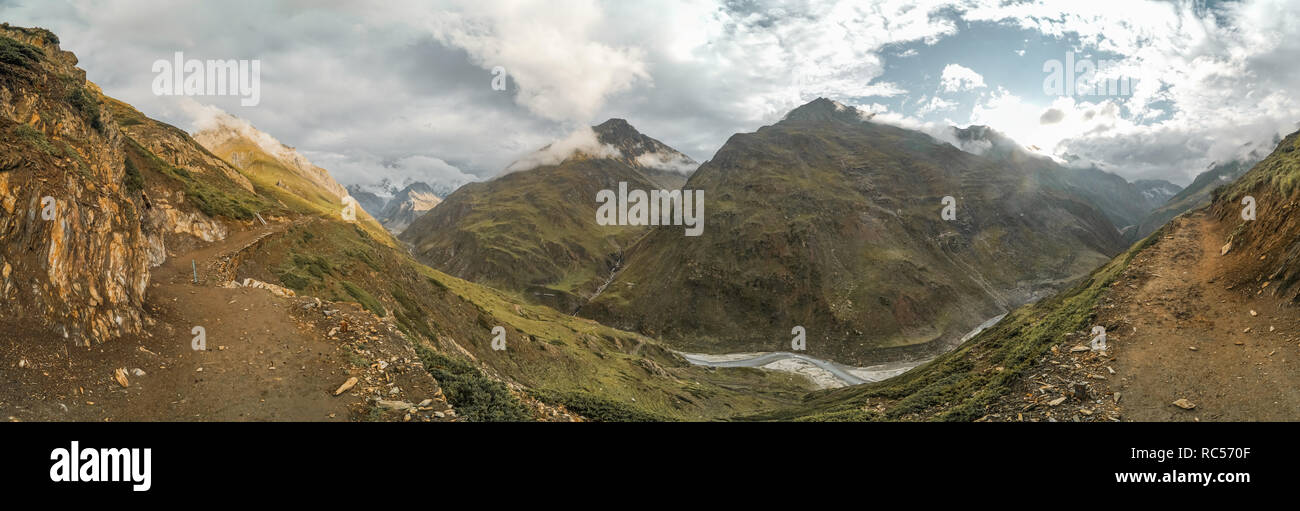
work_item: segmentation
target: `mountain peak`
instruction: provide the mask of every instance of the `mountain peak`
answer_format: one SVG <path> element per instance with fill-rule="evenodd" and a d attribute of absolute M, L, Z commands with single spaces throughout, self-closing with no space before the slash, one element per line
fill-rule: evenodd
<path fill-rule="evenodd" d="M 641 133 L 624 119 L 614 118 L 592 128 L 601 144 L 613 148 L 618 154 L 614 158 L 636 167 L 690 174 L 699 164 L 686 155 L 655 139 Z"/>
<path fill-rule="evenodd" d="M 950 127 L 962 150 L 990 156 L 1000 156 L 1005 157 L 1014 155 L 1023 156 L 1045 157 L 1030 152 L 1034 147 L 1026 148 L 1003 133 L 987 125 L 971 125 L 965 128 Z"/>
<path fill-rule="evenodd" d="M 619 118 L 611 118 L 592 128 L 598 132 L 608 132 L 626 130 L 636 131 L 625 119 Z"/>
<path fill-rule="evenodd" d="M 324 169 L 317 166 L 295 149 L 253 126 L 250 122 L 213 107 L 207 107 L 195 123 L 198 130 L 191 136 L 204 148 L 241 169 L 245 169 L 258 159 L 258 152 L 265 155 L 327 193 L 340 198 L 348 195 L 346 190 Z"/>
<path fill-rule="evenodd" d="M 781 120 L 786 121 L 829 121 L 833 120 L 860 121 L 864 120 L 861 111 L 854 107 L 823 97 L 819 97 L 791 111 Z"/>

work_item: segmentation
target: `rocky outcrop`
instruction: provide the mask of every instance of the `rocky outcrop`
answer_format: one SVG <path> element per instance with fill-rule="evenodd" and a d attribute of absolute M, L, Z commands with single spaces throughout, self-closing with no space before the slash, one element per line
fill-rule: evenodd
<path fill-rule="evenodd" d="M 104 99 L 97 86 L 85 81 L 85 72 L 75 67 L 76 57 L 59 49 L 56 36 L 42 30 L 0 27 L 0 43 L 25 57 L 0 62 L 0 152 L 10 156 L 8 164 L 0 172 L 0 205 L 5 213 L 0 220 L 0 268 L 4 269 L 0 314 L 75 341 L 86 343 L 140 330 L 143 322 L 142 303 L 149 278 L 148 257 L 137 204 L 131 199 L 123 165 L 123 138 L 108 111 L 100 107 Z"/>
<path fill-rule="evenodd" d="M 180 130 L 143 116 L 130 106 L 107 97 L 76 66 L 76 56 L 58 47 L 58 38 L 45 30 L 0 26 L 0 44 L 12 58 L 0 60 L 0 155 L 0 210 L 0 274 L 0 319 L 16 319 L 26 326 L 85 345 L 140 331 L 146 321 L 143 304 L 152 266 L 158 266 L 167 258 L 166 240 L 175 235 L 210 242 L 226 238 L 229 227 L 186 203 L 184 188 L 144 171 L 127 160 L 144 154 L 189 175 L 205 174 L 251 192 L 252 186 L 235 168 L 203 149 Z"/>
<path fill-rule="evenodd" d="M 112 98 L 105 98 L 106 105 L 110 107 L 123 132 L 150 152 L 169 164 L 195 173 L 221 176 L 248 192 L 253 192 L 254 188 L 250 181 L 233 166 L 210 152 L 182 130 L 171 125 L 148 118 L 131 106 Z"/>

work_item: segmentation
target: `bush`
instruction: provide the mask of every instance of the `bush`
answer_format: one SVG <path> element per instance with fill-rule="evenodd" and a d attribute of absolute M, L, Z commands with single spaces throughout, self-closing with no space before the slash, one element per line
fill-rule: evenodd
<path fill-rule="evenodd" d="M 143 188 L 143 180 L 139 170 L 129 157 L 123 161 L 125 170 L 123 184 L 128 193 L 133 196 L 139 193 Z"/>
<path fill-rule="evenodd" d="M 51 155 L 55 154 L 55 150 L 49 143 L 43 132 L 27 124 L 19 124 L 14 129 L 14 133 L 18 138 L 44 152 Z"/>
<path fill-rule="evenodd" d="M 341 284 L 344 288 L 346 292 L 360 303 L 368 310 L 381 317 L 386 316 L 386 310 L 381 303 L 366 291 L 347 281 L 341 281 Z"/>
<path fill-rule="evenodd" d="M 539 391 L 534 393 L 535 397 L 545 402 L 561 404 L 570 410 L 590 420 L 600 422 L 662 422 L 671 421 L 668 417 L 645 411 L 624 403 L 597 396 L 587 392 L 569 392 Z"/>
<path fill-rule="evenodd" d="M 310 280 L 302 276 L 292 272 L 286 272 L 280 275 L 281 283 L 285 286 L 296 291 L 305 291 L 310 284 Z"/>
<path fill-rule="evenodd" d="M 438 381 L 448 399 L 460 416 L 475 422 L 517 422 L 533 420 L 531 413 L 501 382 L 489 378 L 467 361 L 446 356 L 433 350 L 422 343 L 416 343 L 416 350 L 429 373 Z"/>
<path fill-rule="evenodd" d="M 100 119 L 99 103 L 82 87 L 74 85 L 66 100 L 72 105 L 76 112 L 89 122 L 92 127 L 97 131 L 103 132 L 103 125 Z"/>
<path fill-rule="evenodd" d="M 8 37 L 0 36 L 0 62 L 11 65 L 27 68 L 33 68 L 43 54 L 39 48 L 16 40 Z"/>
<path fill-rule="evenodd" d="M 322 278 L 334 272 L 333 266 L 326 260 L 319 256 L 306 256 L 298 254 L 294 254 L 292 258 L 295 265 L 306 270 L 310 274 L 318 278 Z"/>

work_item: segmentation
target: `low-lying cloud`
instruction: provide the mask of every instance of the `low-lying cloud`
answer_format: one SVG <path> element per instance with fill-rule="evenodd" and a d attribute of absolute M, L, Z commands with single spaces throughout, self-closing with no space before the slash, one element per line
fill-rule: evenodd
<path fill-rule="evenodd" d="M 576 155 L 580 155 L 592 158 L 616 158 L 622 155 L 621 151 L 610 145 L 601 143 L 595 131 L 588 127 L 583 127 L 574 131 L 567 136 L 534 152 L 529 154 L 507 166 L 501 175 L 522 171 L 530 170 L 542 166 L 557 165 Z"/>

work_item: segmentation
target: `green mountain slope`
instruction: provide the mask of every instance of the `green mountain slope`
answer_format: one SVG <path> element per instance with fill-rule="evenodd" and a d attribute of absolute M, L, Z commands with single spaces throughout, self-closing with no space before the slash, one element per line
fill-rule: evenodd
<path fill-rule="evenodd" d="M 613 270 L 621 265 L 624 252 L 647 231 L 642 227 L 601 226 L 596 223 L 597 193 L 602 190 L 617 190 L 620 182 L 632 189 L 671 188 L 675 172 L 660 169 L 660 158 L 689 162 L 689 158 L 640 133 L 621 119 L 614 119 L 592 128 L 600 148 L 576 152 L 560 161 L 506 174 L 489 181 L 467 184 L 448 196 L 441 204 L 412 223 L 399 238 L 411 244 L 420 260 L 452 275 L 522 294 L 529 299 L 571 312 L 606 281 Z"/>
<path fill-rule="evenodd" d="M 988 147 L 979 153 L 1006 166 L 1011 166 L 1036 175 L 1042 185 L 1084 199 L 1104 214 L 1118 230 L 1122 231 L 1137 225 L 1146 215 L 1164 202 L 1143 193 L 1143 188 L 1113 173 L 1107 172 L 1095 166 L 1083 167 L 1071 167 L 1058 164 L 1050 158 L 1028 152 L 1013 140 L 989 127 L 976 125 L 965 128 L 954 128 L 956 138 L 965 145 L 973 143 L 985 143 Z"/>
<path fill-rule="evenodd" d="M 789 350 L 794 326 L 806 327 L 809 355 L 862 365 L 887 359 L 927 356 L 950 347 L 962 334 L 991 317 L 1044 294 L 1100 265 L 1124 247 L 1113 225 L 1085 200 L 1044 185 L 1032 171 L 960 150 L 918 132 L 865 121 L 856 110 L 821 98 L 791 112 L 785 120 L 752 133 L 735 135 L 691 177 L 685 188 L 704 190 L 706 207 L 704 235 L 685 238 L 680 227 L 657 227 L 631 251 L 624 271 L 580 314 L 618 327 L 657 336 L 682 349 L 710 352 Z M 940 216 L 945 195 L 957 200 L 956 220 L 946 222 Z"/>
<path fill-rule="evenodd" d="M 1191 184 L 1169 199 L 1162 205 L 1149 213 L 1139 225 L 1135 235 L 1145 237 L 1175 217 L 1185 212 L 1204 206 L 1210 202 L 1212 192 L 1217 188 L 1231 183 L 1251 168 L 1258 159 L 1236 160 L 1221 164 L 1214 164 L 1208 169 L 1197 176 Z"/>
<path fill-rule="evenodd" d="M 752 417 L 756 419 L 799 420 L 976 420 L 995 410 L 1008 413 L 1010 421 L 1033 408 L 1011 389 L 1043 389 L 1042 376 L 1053 370 L 1046 360 L 1081 343 L 1086 345 L 1092 328 L 1106 311 L 1123 307 L 1124 294 L 1117 293 L 1116 288 L 1130 289 L 1151 275 L 1152 269 L 1135 276 L 1129 269 L 1139 260 L 1150 261 L 1165 241 L 1174 239 L 1164 231 L 1173 227 L 1168 224 L 1095 271 L 1074 287 L 1034 304 L 1015 310 L 998 324 L 944 355 L 903 375 L 884 382 L 811 394 L 806 403 L 789 410 Z M 1210 282 L 1228 290 L 1240 289 L 1243 302 L 1252 295 L 1267 294 L 1295 305 L 1300 297 L 1300 217 L 1289 213 L 1300 204 L 1300 132 L 1284 138 L 1270 156 L 1212 196 L 1208 211 L 1212 232 L 1225 232 L 1232 248 L 1226 255 L 1213 254 Z M 1185 351 L 1190 339 L 1223 337 L 1221 328 L 1197 318 L 1215 304 L 1184 306 L 1187 321 L 1179 323 L 1175 343 L 1177 351 Z M 1245 221 L 1240 217 L 1242 197 L 1255 197 L 1260 213 L 1257 220 Z M 1135 304 L 1154 313 L 1177 301 Z M 1160 274 L 1187 273 L 1185 262 L 1179 266 L 1153 269 Z M 1229 305 L 1231 315 L 1245 314 L 1237 305 Z M 1074 415 L 1072 409 L 1060 411 L 1065 416 Z M 1173 261 L 1190 259 L 1182 254 Z M 1119 335 L 1131 334 L 1124 328 Z M 1198 363 L 1211 364 L 1212 358 Z"/>
<path fill-rule="evenodd" d="M 284 348 L 277 340 L 321 334 L 340 352 L 321 358 L 351 360 L 353 374 L 370 375 L 383 362 L 391 373 L 421 367 L 436 378 L 463 420 L 548 420 L 573 413 L 595 420 L 723 419 L 796 403 L 812 386 L 803 377 L 744 368 L 715 370 L 693 366 L 651 338 L 602 326 L 438 271 L 418 263 L 362 210 L 354 223 L 341 218 L 341 189 L 328 173 L 267 136 L 236 123 L 192 136 L 103 95 L 75 66 L 76 56 L 58 49 L 57 37 L 47 31 L 4 26 L 0 32 L 0 183 L 0 327 L 4 356 L 60 368 L 59 380 L 84 382 L 85 390 L 120 387 L 109 371 L 82 372 L 96 363 L 115 363 L 114 355 L 138 356 L 135 343 L 184 343 L 178 357 L 204 358 L 189 348 L 189 326 L 183 332 L 159 319 L 176 312 L 205 316 L 208 325 L 247 325 L 250 314 L 244 301 L 226 301 L 234 284 L 250 278 L 287 287 L 298 294 L 297 301 L 271 299 L 258 316 L 283 314 L 281 324 L 296 325 L 302 330 L 211 339 L 213 345 L 240 343 L 264 362 Z M 268 390 L 253 383 L 218 394 L 196 390 L 205 379 L 187 375 L 177 379 L 132 380 L 130 392 L 143 388 L 220 408 L 232 403 L 256 409 Z M 356 344 L 344 344 L 302 322 L 308 317 L 344 328 L 336 302 L 353 302 L 376 323 L 401 333 L 390 338 L 384 328 L 349 325 Z M 180 278 L 159 284 L 181 290 L 176 300 L 160 301 L 151 271 L 164 263 L 185 267 Z M 5 389 L 5 401 L 26 409 L 53 403 L 19 401 L 42 373 L 34 368 L 13 376 L 25 382 Z M 287 386 L 308 374 L 337 374 L 338 367 L 285 368 L 266 380 Z M 368 359 L 376 353 L 401 353 L 377 345 L 394 342 L 409 345 L 422 362 Z M 506 332 L 507 350 L 492 349 L 494 327 Z M 45 196 L 53 198 L 53 218 L 42 218 Z M 302 309 L 313 297 L 327 301 L 324 307 Z M 82 350 L 75 365 L 66 365 L 69 350 Z M 198 282 L 190 282 L 190 261 L 177 259 L 192 257 Z M 332 389 L 292 388 L 315 396 Z M 233 241 L 241 243 L 231 252 L 213 252 Z M 390 396 L 371 392 L 357 399 L 377 400 Z M 202 297 L 209 307 L 196 307 L 193 298 Z"/>

